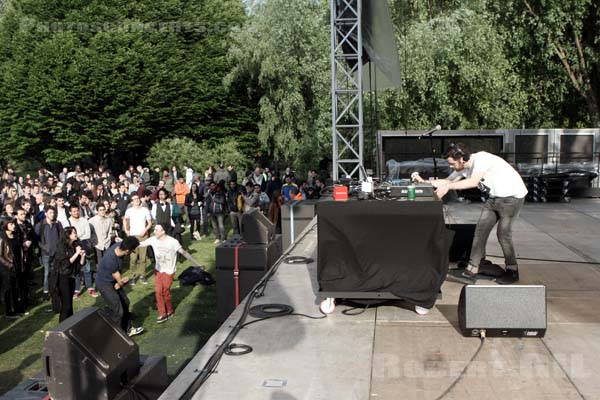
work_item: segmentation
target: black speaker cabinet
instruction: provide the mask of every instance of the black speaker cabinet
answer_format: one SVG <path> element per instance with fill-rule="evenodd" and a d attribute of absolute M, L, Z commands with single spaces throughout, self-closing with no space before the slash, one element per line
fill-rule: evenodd
<path fill-rule="evenodd" d="M 131 382 L 129 386 L 133 389 L 133 393 L 131 390 L 122 390 L 113 400 L 137 400 L 141 399 L 148 400 L 155 400 L 159 398 L 169 384 L 167 372 L 166 356 L 142 356 L 140 358 L 140 372 Z"/>
<path fill-rule="evenodd" d="M 282 240 L 281 235 L 276 235 L 274 240 L 267 244 L 244 244 L 238 249 L 239 287 L 239 296 L 240 302 L 260 280 L 274 264 L 282 254 Z M 232 239 L 224 242 L 216 249 L 217 315 L 217 320 L 222 323 L 235 308 L 235 282 L 234 277 L 235 247 L 241 242 Z"/>
<path fill-rule="evenodd" d="M 454 262 L 463 261 L 468 262 L 475 232 L 476 224 L 448 224 L 447 228 L 455 232 L 449 252 L 449 261 Z"/>
<path fill-rule="evenodd" d="M 75 399 L 112 400 L 122 389 L 122 384 L 127 384 L 139 373 L 139 349 L 136 343 L 130 339 L 123 330 L 115 325 L 98 308 L 89 308 L 81 311 L 46 332 L 44 347 L 43 358 L 47 386 L 51 398 L 64 400 Z"/>
<path fill-rule="evenodd" d="M 245 242 L 249 244 L 267 244 L 272 241 L 275 235 L 275 227 L 267 217 L 266 218 L 258 208 L 252 208 L 242 215 L 242 236 Z"/>
<path fill-rule="evenodd" d="M 486 331 L 486 336 L 525 337 L 544 337 L 547 326 L 546 299 L 546 288 L 542 285 L 465 285 L 461 291 L 458 309 L 459 323 L 463 335 L 478 337 L 482 329 Z"/>

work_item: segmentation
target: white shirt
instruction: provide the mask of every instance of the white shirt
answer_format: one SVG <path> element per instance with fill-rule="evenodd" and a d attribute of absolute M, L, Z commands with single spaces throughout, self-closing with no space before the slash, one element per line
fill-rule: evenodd
<path fill-rule="evenodd" d="M 509 197 L 524 198 L 528 192 L 522 178 L 516 170 L 507 162 L 502 158 L 487 152 L 481 151 L 471 155 L 471 167 L 462 171 L 464 176 L 468 178 L 475 173 L 483 173 L 482 183 L 489 188 L 491 197 Z"/>
<path fill-rule="evenodd" d="M 92 239 L 92 243 L 94 247 L 100 250 L 105 250 L 109 248 L 111 244 L 112 239 L 113 219 L 106 217 L 101 217 L 100 215 L 96 215 L 89 220 L 89 224 L 92 226 L 93 230 Z"/>
<path fill-rule="evenodd" d="M 87 240 L 91 239 L 91 230 L 89 222 L 84 218 L 80 218 L 76 219 L 70 216 L 69 221 L 69 225 L 75 228 L 77 232 L 77 235 L 80 240 Z"/>
<path fill-rule="evenodd" d="M 67 227 L 71 225 L 68 218 L 66 214 L 66 208 L 59 209 L 57 206 L 57 221 L 60 222 L 63 227 Z"/>
<path fill-rule="evenodd" d="M 129 230 L 131 236 L 139 236 L 143 235 L 146 227 L 146 222 L 152 220 L 150 213 L 147 207 L 140 206 L 139 208 L 132 206 L 126 210 L 125 215 L 125 219 L 129 219 Z"/>
<path fill-rule="evenodd" d="M 194 172 L 192 168 L 186 168 L 186 176 L 185 181 L 186 179 L 186 184 L 191 187 L 191 185 L 193 181 L 193 176 Z"/>
<path fill-rule="evenodd" d="M 171 275 L 175 273 L 176 269 L 177 257 L 178 252 L 181 247 L 180 243 L 175 239 L 166 235 L 159 239 L 154 236 L 141 242 L 139 247 L 151 246 L 154 252 L 155 258 L 155 269 L 159 272 Z"/>

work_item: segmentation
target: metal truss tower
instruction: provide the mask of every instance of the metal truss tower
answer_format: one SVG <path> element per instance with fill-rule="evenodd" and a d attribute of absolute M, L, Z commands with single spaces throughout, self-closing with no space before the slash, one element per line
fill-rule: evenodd
<path fill-rule="evenodd" d="M 363 155 L 364 148 L 363 137 L 363 124 L 362 73 L 363 67 L 362 24 L 361 20 L 362 12 L 362 0 L 331 0 L 331 58 L 332 80 L 332 120 L 333 142 L 333 178 L 336 182 L 340 178 L 357 176 L 362 180 L 366 178 L 364 174 Z"/>

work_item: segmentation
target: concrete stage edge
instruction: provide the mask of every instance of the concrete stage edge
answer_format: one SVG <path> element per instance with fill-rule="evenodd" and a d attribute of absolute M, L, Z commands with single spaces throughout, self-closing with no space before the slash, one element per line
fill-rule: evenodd
<path fill-rule="evenodd" d="M 418 316 L 411 305 L 401 302 L 367 310 L 360 315 L 350 316 L 342 314 L 346 306 L 339 306 L 326 319 L 314 320 L 297 316 L 286 316 L 256 323 L 242 329 L 233 343 L 252 345 L 253 352 L 243 356 L 223 356 L 216 371 L 194 395 L 194 399 L 243 400 L 265 400 L 436 399 L 452 384 L 477 349 L 480 340 L 461 336 L 457 329 L 457 305 L 461 284 L 444 282 L 442 297 L 427 316 Z M 548 329 L 545 339 L 489 338 L 461 381 L 443 398 L 448 399 L 600 399 L 600 313 L 600 265 L 579 263 L 600 260 L 600 200 L 585 199 L 566 204 L 526 204 L 514 229 L 513 237 L 519 257 L 573 262 L 520 260 L 521 284 L 542 284 L 547 286 L 548 306 Z M 253 305 L 273 303 L 290 304 L 297 313 L 320 316 L 317 301 L 316 260 L 313 264 L 283 264 L 269 282 L 264 296 L 255 300 Z M 217 347 L 225 338 L 241 315 L 239 306 L 161 396 L 163 400 L 179 399 Z M 480 214 L 481 204 L 458 204 L 445 207 L 445 217 L 448 223 L 474 223 Z M 316 258 L 317 232 L 315 218 L 290 254 Z M 488 254 L 502 254 L 493 231 L 487 248 Z M 502 265 L 504 260 L 491 258 Z"/>

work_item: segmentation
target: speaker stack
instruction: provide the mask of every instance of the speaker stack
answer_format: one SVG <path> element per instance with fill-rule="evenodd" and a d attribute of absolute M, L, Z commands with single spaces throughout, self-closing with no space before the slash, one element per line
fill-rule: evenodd
<path fill-rule="evenodd" d="M 222 323 L 250 291 L 263 277 L 279 258 L 282 253 L 282 235 L 275 235 L 275 226 L 257 209 L 252 209 L 242 215 L 242 237 L 235 237 L 224 242 L 215 249 L 216 266 L 217 296 L 217 320 Z"/>

